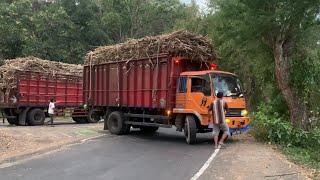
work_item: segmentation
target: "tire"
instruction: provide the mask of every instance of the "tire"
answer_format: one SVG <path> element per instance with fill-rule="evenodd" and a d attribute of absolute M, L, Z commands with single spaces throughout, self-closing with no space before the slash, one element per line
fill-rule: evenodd
<path fill-rule="evenodd" d="M 143 133 L 151 133 L 149 134 L 154 133 L 159 129 L 159 127 L 147 126 L 141 126 L 140 129 Z"/>
<path fill-rule="evenodd" d="M 87 123 L 87 118 L 85 117 L 72 117 L 73 121 L 74 121 L 79 124 L 82 124 Z"/>
<path fill-rule="evenodd" d="M 112 134 L 121 135 L 127 133 L 128 133 L 128 129 L 131 130 L 127 127 L 131 127 L 130 126 L 125 124 L 125 120 L 123 115 L 122 113 L 118 111 L 113 111 L 109 116 L 107 121 L 107 125 L 109 130 Z"/>
<path fill-rule="evenodd" d="M 100 116 L 97 111 L 96 111 L 93 109 L 92 109 L 88 112 L 88 116 L 87 121 L 89 123 L 98 123 L 96 122 L 100 121 Z"/>
<path fill-rule="evenodd" d="M 14 113 L 12 109 L 5 109 L 4 112 L 6 116 L 16 116 L 16 118 L 6 118 L 9 124 L 12 125 L 19 125 L 19 118 L 18 114 Z"/>
<path fill-rule="evenodd" d="M 39 109 L 35 109 L 31 110 L 28 114 L 28 121 L 29 125 L 35 126 L 33 125 L 43 125 L 45 120 L 45 114 L 43 110 Z"/>
<path fill-rule="evenodd" d="M 19 121 L 18 118 L 7 118 L 8 123 L 11 125 L 19 125 Z"/>
<path fill-rule="evenodd" d="M 197 128 L 195 120 L 193 116 L 186 116 L 184 128 L 184 132 L 186 140 L 187 143 L 190 144 L 194 144 L 196 141 L 196 136 Z"/>

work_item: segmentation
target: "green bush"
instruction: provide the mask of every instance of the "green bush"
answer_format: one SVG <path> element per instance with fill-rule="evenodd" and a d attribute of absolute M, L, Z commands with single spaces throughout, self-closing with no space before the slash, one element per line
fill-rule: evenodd
<path fill-rule="evenodd" d="M 254 117 L 252 123 L 253 127 L 251 132 L 256 138 L 256 139 L 277 144 L 280 149 L 292 160 L 297 163 L 304 165 L 316 170 L 315 177 L 320 177 L 320 128 L 318 127 L 309 132 L 294 128 L 288 120 L 289 118 L 285 115 L 281 115 L 273 108 L 277 106 L 269 104 L 265 104 L 259 106 L 257 111 L 253 115 Z"/>
<path fill-rule="evenodd" d="M 258 107 L 258 111 L 253 114 L 254 118 L 252 123 L 253 127 L 253 131 L 252 132 L 254 136 L 258 139 L 275 143 L 284 146 L 288 147 L 293 146 L 307 148 L 320 148 L 320 128 L 316 128 L 309 132 L 298 129 L 293 127 L 286 117 L 280 115 L 274 110 L 272 105 L 261 105 Z"/>

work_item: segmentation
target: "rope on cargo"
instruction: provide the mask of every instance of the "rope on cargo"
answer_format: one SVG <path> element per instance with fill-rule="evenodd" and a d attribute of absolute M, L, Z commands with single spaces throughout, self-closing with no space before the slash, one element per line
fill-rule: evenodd
<path fill-rule="evenodd" d="M 156 96 L 158 83 L 159 69 L 159 58 L 160 44 L 159 40 L 157 41 L 158 45 L 157 50 L 156 67 L 155 66 L 156 70 L 156 75 L 154 86 L 153 84 L 152 97 L 153 101 L 156 101 Z"/>
<path fill-rule="evenodd" d="M 89 98 L 87 99 L 91 100 L 92 88 L 92 53 L 93 55 L 92 50 L 89 54 L 89 84 L 90 82 L 89 87 Z"/>
<path fill-rule="evenodd" d="M 133 67 L 135 66 L 132 64 L 128 65 L 130 66 L 129 69 L 124 73 L 127 74 L 128 74 L 132 68 Z"/>
<path fill-rule="evenodd" d="M 120 66 L 118 62 L 117 65 L 117 73 L 118 79 L 117 83 L 118 87 L 117 89 L 118 89 L 117 97 L 116 101 L 118 102 L 118 106 L 120 106 L 120 82 L 119 78 L 120 80 L 120 75 L 119 66 Z"/>

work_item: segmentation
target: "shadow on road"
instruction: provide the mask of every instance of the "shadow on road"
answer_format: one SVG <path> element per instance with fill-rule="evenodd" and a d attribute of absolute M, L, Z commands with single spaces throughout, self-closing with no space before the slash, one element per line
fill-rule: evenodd
<path fill-rule="evenodd" d="M 183 132 L 176 132 L 175 130 L 171 129 L 161 129 L 158 131 L 154 133 L 144 133 L 139 130 L 133 129 L 132 129 L 129 134 L 123 136 L 127 136 L 127 138 L 138 138 L 138 139 L 150 141 L 155 142 L 172 142 L 178 144 L 186 144 L 185 138 Z M 193 145 L 196 145 L 194 146 L 203 145 L 207 145 L 212 144 L 211 141 L 211 136 L 207 134 L 197 134 L 197 143 Z M 109 134 L 109 131 L 105 131 L 101 133 L 104 133 Z"/>
<path fill-rule="evenodd" d="M 54 126 L 67 125 L 77 125 L 82 126 L 87 125 L 90 123 L 78 124 L 76 122 L 72 121 L 57 121 L 53 123 Z M 15 125 L 11 125 L 6 122 L 4 123 L 1 122 L 0 125 L 0 127 L 18 127 Z M 46 126 L 50 126 L 50 124 L 46 123 L 47 124 L 36 126 L 27 126 L 30 127 L 37 127 Z M 25 126 L 20 126 L 23 127 L 27 127 Z M 100 123 L 102 122 L 97 122 Z"/>

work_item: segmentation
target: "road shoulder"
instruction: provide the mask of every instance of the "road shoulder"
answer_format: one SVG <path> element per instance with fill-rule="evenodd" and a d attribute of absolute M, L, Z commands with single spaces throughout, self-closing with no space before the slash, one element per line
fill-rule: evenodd
<path fill-rule="evenodd" d="M 248 135 L 241 135 L 233 138 L 227 143 L 225 148 L 221 149 L 217 157 L 213 161 L 207 170 L 199 179 L 203 180 L 224 179 L 234 179 L 236 180 L 249 179 L 309 179 L 306 171 L 300 167 L 290 162 L 275 148 L 271 146 L 256 142 L 254 138 Z"/>
<path fill-rule="evenodd" d="M 41 154 L 58 149 L 68 145 L 80 143 L 86 140 L 104 135 L 102 131 L 103 123 L 99 123 L 95 124 L 63 124 L 57 125 L 53 127 L 47 126 L 0 126 L 1 130 L 0 135 L 2 141 L 1 148 L 0 161 L 0 165 L 10 163 L 24 159 L 27 159 L 35 155 Z"/>

